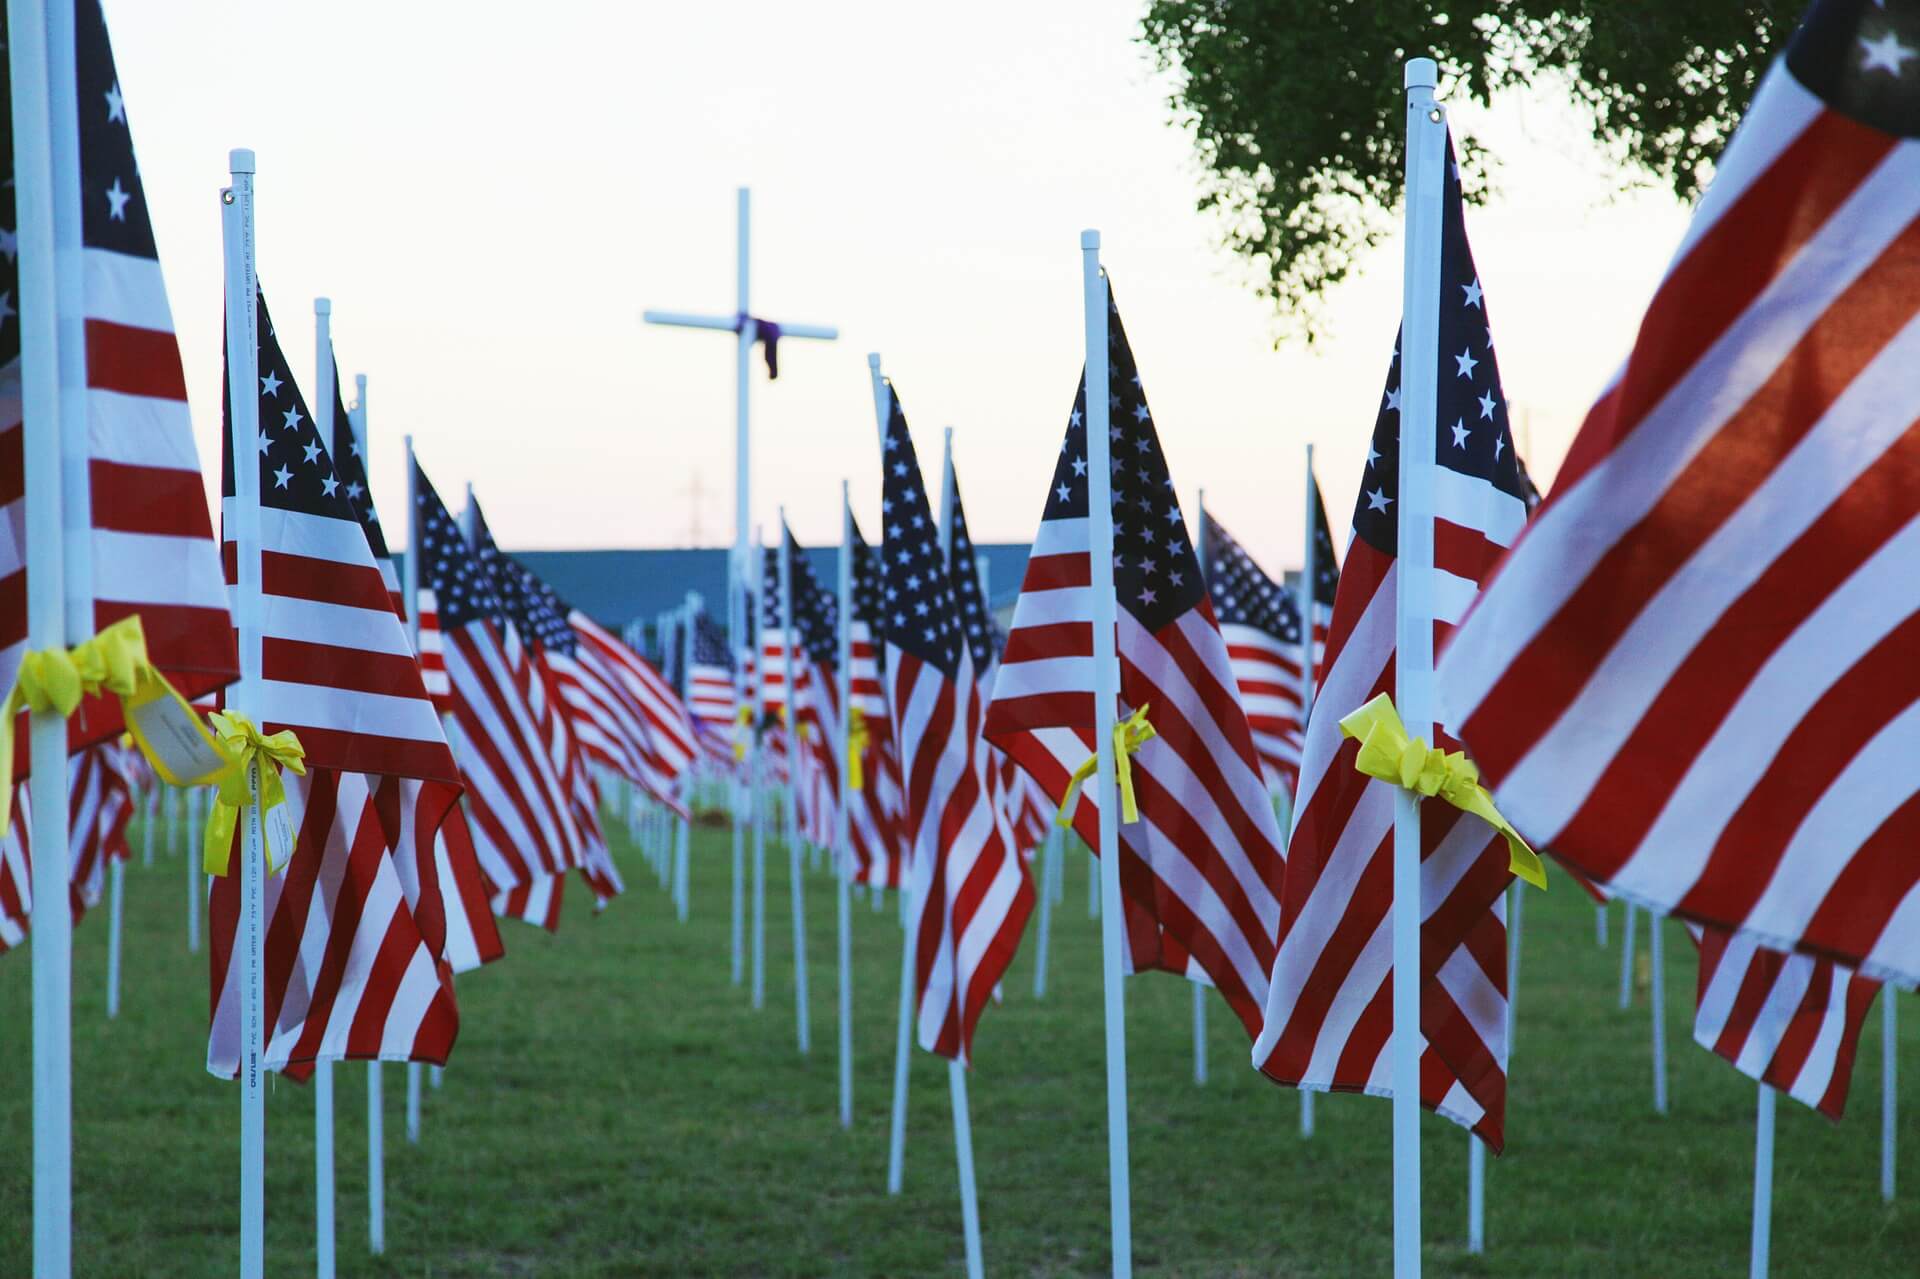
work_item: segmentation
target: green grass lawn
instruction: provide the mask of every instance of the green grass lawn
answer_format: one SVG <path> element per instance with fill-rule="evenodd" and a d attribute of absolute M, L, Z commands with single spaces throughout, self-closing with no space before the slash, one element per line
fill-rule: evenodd
<path fill-rule="evenodd" d="M 365 1066 L 336 1066 L 340 1274 L 376 1276 L 959 1274 L 962 1246 L 944 1062 L 915 1050 L 904 1194 L 883 1193 L 900 936 L 895 913 L 854 909 L 855 1127 L 837 1126 L 833 883 L 806 876 L 814 1051 L 796 1054 L 786 855 L 770 855 L 767 1004 L 757 1013 L 728 974 L 728 833 L 695 832 L 691 922 L 681 926 L 638 854 L 621 847 L 629 892 L 597 919 L 574 890 L 558 937 L 510 923 L 505 960 L 461 980 L 462 1034 L 441 1090 L 428 1092 L 420 1145 L 403 1138 L 404 1067 L 386 1066 L 387 1255 L 366 1253 Z M 1435 1275 L 1728 1275 L 1746 1271 L 1755 1091 L 1751 1083 L 1689 1041 L 1694 954 L 1677 926 L 1668 931 L 1672 1111 L 1651 1113 L 1646 988 L 1630 1014 L 1616 1009 L 1618 949 L 1598 950 L 1589 902 L 1563 876 L 1529 902 L 1506 1155 L 1489 1166 L 1486 1256 L 1465 1254 L 1467 1138 L 1444 1120 L 1424 1122 L 1427 1271 Z M 1147 1275 L 1384 1275 L 1390 1263 L 1390 1105 L 1374 1098 L 1321 1097 L 1315 1138 L 1300 1139 L 1297 1100 L 1247 1067 L 1248 1043 L 1216 998 L 1210 1020 L 1211 1082 L 1194 1086 L 1188 985 L 1157 975 L 1130 982 L 1128 1000 L 1136 1269 Z M 119 1020 L 105 1021 L 106 910 L 93 912 L 74 937 L 75 1274 L 86 1276 L 224 1276 L 236 1271 L 237 1088 L 205 1075 L 206 961 L 185 951 L 183 868 L 178 855 L 127 871 L 125 987 Z M 1032 998 L 1032 931 L 979 1033 L 970 1085 L 987 1269 L 995 1274 L 1094 1275 L 1109 1264 L 1099 937 L 1086 909 L 1088 858 L 1070 851 L 1046 998 Z M 1838 1127 L 1788 1100 L 1780 1104 L 1774 1247 L 1775 1275 L 1914 1275 L 1920 1268 L 1920 1212 L 1878 1198 L 1878 1009 L 1863 1042 L 1851 1113 Z M 0 959 L 0 1276 L 30 1273 L 30 985 L 27 953 Z M 268 1272 L 279 1277 L 313 1272 L 313 1167 L 311 1090 L 276 1080 L 268 1100 Z M 1920 1193 L 1920 1008 L 1903 1011 L 1902 1193 Z"/>

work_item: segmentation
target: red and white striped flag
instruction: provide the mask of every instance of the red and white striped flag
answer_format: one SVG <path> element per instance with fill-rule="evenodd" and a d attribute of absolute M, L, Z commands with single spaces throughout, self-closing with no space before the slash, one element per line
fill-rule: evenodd
<path fill-rule="evenodd" d="M 1294 595 L 1264 573 L 1245 550 L 1203 507 L 1200 512 L 1201 558 L 1213 607 L 1228 647 L 1234 678 L 1270 791 L 1291 794 L 1297 789 L 1302 738 L 1303 625 Z"/>
<path fill-rule="evenodd" d="M 686 786 L 698 747 L 694 739 L 693 720 L 684 702 L 653 664 L 575 608 L 563 614 L 573 636 L 573 649 L 549 648 L 548 654 L 583 748 L 590 758 L 641 787 L 684 817 Z"/>
<path fill-rule="evenodd" d="M 1620 896 L 1775 947 L 1830 957 L 1875 976 L 1920 982 L 1920 774 L 1897 763 L 1920 738 L 1920 691 L 1911 654 L 1920 625 L 1920 379 L 1920 61 L 1920 18 L 1909 7 L 1819 3 L 1765 78 L 1646 314 L 1627 364 L 1592 409 L 1544 506 L 1500 568 L 1440 663 L 1442 706 L 1520 830 Z"/>
<path fill-rule="evenodd" d="M 1003 813 L 994 802 L 993 757 L 981 733 L 986 708 L 937 536 L 915 451 L 898 397 L 889 390 L 890 410 L 883 451 L 883 542 L 885 675 L 906 786 L 904 825 L 910 899 L 908 937 L 913 948 L 918 1039 L 923 1049 L 967 1062 L 979 1016 L 1015 952 L 1035 899 Z"/>
<path fill-rule="evenodd" d="M 1337 721 L 1395 685 L 1399 528 L 1400 354 L 1397 349 L 1374 432 L 1306 734 L 1277 956 L 1253 1062 L 1275 1080 L 1309 1089 L 1390 1094 L 1394 787 L 1357 772 L 1358 741 L 1343 738 Z M 1488 825 L 1442 802 L 1422 804 L 1421 979 L 1421 1103 L 1502 1148 L 1507 1059 L 1505 889 L 1510 880 L 1506 843 Z M 1456 625 L 1500 550 L 1517 535 L 1527 516 L 1484 300 L 1466 238 L 1456 169 L 1449 149 L 1442 211 L 1436 464 L 1433 471 L 1435 640 Z M 1458 745 L 1439 732 L 1435 745 Z"/>
<path fill-rule="evenodd" d="M 1701 952 L 1693 1034 L 1697 1043 L 1736 1066 L 1744 1075 L 1779 1089 L 1837 1122 L 1844 1111 L 1859 1035 L 1881 984 L 1831 960 L 1764 949 L 1749 938 L 1688 923 L 1688 931 Z"/>
<path fill-rule="evenodd" d="M 684 689 L 696 743 L 703 757 L 719 768 L 730 770 L 735 766 L 734 751 L 736 710 L 733 663 L 722 627 L 703 611 L 693 617 Z"/>
<path fill-rule="evenodd" d="M 86 429 L 83 438 L 63 440 L 63 465 L 85 481 L 66 485 L 67 523 L 92 529 L 86 537 L 66 543 L 65 555 L 83 560 L 95 629 L 138 614 L 152 660 L 187 698 L 197 697 L 237 678 L 237 657 L 189 414 L 183 370 L 139 169 L 103 15 L 97 0 L 74 0 L 77 119 L 54 120 L 54 128 L 78 131 L 80 191 L 69 194 L 80 212 L 81 314 L 61 317 L 65 327 L 84 332 Z M 24 460 L 22 431 L 18 265 L 12 234 L 12 172 L 9 164 L 0 218 L 0 382 L 0 574 L 0 688 L 12 688 L 27 642 Z M 69 721 L 72 748 L 111 739 L 123 729 L 118 699 L 91 697 Z M 14 757 L 17 776 L 24 776 L 29 763 L 24 730 Z M 8 70 L 0 65 L 0 93 L 8 92 Z M 84 493 L 85 512 L 70 509 L 77 493 Z"/>
<path fill-rule="evenodd" d="M 262 647 L 255 705 L 235 707 L 270 733 L 290 729 L 304 746 L 308 772 L 284 778 L 297 851 L 291 862 L 265 884 L 267 1066 L 299 1077 L 318 1061 L 354 1058 L 445 1062 L 458 1028 L 450 965 L 446 961 L 444 906 L 431 838 L 460 792 L 453 756 L 424 686 L 398 609 L 394 578 L 367 501 L 354 502 L 350 486 L 364 487 L 364 473 L 351 453 L 334 462 L 338 401 L 324 405 L 331 422 L 312 419 L 274 333 L 263 295 L 256 295 L 261 440 L 240 463 L 258 467 Z M 213 1008 L 207 1066 L 216 1076 L 234 1076 L 240 1061 L 241 973 L 232 962 L 240 919 L 240 875 L 216 877 L 208 908 Z M 228 529 L 237 518 L 230 428 L 223 485 Z M 237 547 L 225 544 L 230 580 L 237 575 Z"/>
<path fill-rule="evenodd" d="M 539 712 L 528 701 L 528 655 L 518 631 L 506 621 L 490 574 L 483 569 L 422 469 L 415 463 L 415 526 L 421 590 L 434 592 L 452 698 L 450 734 L 464 784 L 470 831 L 481 867 L 498 897 L 496 912 L 553 927 L 558 924 L 559 878 L 569 869 L 584 864 L 585 850 L 573 815 L 574 797 L 555 767 Z"/>
<path fill-rule="evenodd" d="M 849 693 L 851 708 L 860 716 L 849 747 L 860 755 L 861 788 L 852 794 L 849 828 L 855 860 L 855 881 L 881 888 L 904 888 L 907 877 L 903 837 L 905 797 L 897 738 L 884 680 L 883 598 L 886 585 L 879 558 L 855 524 L 853 528 L 852 584 L 853 609 L 847 620 L 850 658 Z"/>
<path fill-rule="evenodd" d="M 1133 970 L 1197 971 L 1218 988 L 1251 1036 L 1258 1028 L 1280 917 L 1280 896 L 1285 868 L 1277 823 L 1230 666 L 1117 309 L 1109 302 L 1108 396 L 1112 410 L 1112 489 L 1120 719 L 1142 711 L 1157 733 L 1132 755 L 1131 767 L 1140 820 L 1119 825 L 1120 879 L 1127 909 Z M 1065 798 L 1071 774 L 1094 752 L 1093 639 L 1085 409 L 1087 388 L 1082 378 L 995 682 L 986 735 L 1043 786 L 1054 803 Z M 1074 827 L 1092 849 L 1100 845 L 1098 787 L 1086 787 L 1073 810 Z"/>
<path fill-rule="evenodd" d="M 69 894 L 73 923 L 78 924 L 87 910 L 101 901 L 110 860 L 126 860 L 130 852 L 125 834 L 134 810 L 132 774 L 140 756 L 136 750 L 111 741 L 85 748 L 69 759 Z M 0 847 L 0 954 L 25 941 L 32 921 L 30 807 L 27 784 L 20 784 L 15 797 L 15 818 Z"/>

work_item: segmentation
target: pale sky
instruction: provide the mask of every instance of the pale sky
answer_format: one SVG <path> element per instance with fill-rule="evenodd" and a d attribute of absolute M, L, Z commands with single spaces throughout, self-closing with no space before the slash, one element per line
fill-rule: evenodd
<path fill-rule="evenodd" d="M 873 530 L 879 467 L 865 354 L 881 352 L 913 425 L 924 468 L 937 472 L 942 426 L 955 426 L 957 464 L 976 541 L 1031 539 L 1083 358 L 1079 231 L 1097 226 L 1176 484 L 1191 518 L 1194 489 L 1271 570 L 1300 562 L 1303 445 L 1310 440 L 1342 543 L 1398 319 L 1400 245 L 1387 243 L 1329 301 L 1330 330 L 1318 349 L 1273 346 L 1276 320 L 1196 202 L 1198 161 L 1136 36 L 1141 0 L 1067 0 L 940 7 L 896 4 L 426 3 L 105 0 L 187 370 L 203 463 L 218 461 L 221 273 L 218 198 L 231 146 L 258 151 L 259 268 L 284 346 L 311 397 L 312 298 L 331 295 L 342 376 L 368 374 L 374 486 L 393 542 L 404 543 L 402 435 L 410 431 L 435 483 L 451 501 L 470 480 L 507 548 L 689 545 L 696 475 L 702 545 L 730 541 L 733 513 L 733 338 L 642 326 L 642 308 L 732 311 L 735 187 L 754 188 L 754 311 L 771 319 L 838 325 L 839 343 L 785 343 L 778 383 L 755 376 L 754 516 L 771 530 L 782 502 L 803 542 L 837 542 L 839 481 L 851 479 L 857 514 Z M 1461 104 L 1453 126 L 1488 143 L 1504 164 L 1501 197 L 1468 219 L 1520 445 L 1542 483 L 1552 476 L 1589 401 L 1627 349 L 1641 309 L 1686 223 L 1683 208 L 1656 190 L 1616 197 L 1617 178 L 1551 85 L 1480 110 Z"/>

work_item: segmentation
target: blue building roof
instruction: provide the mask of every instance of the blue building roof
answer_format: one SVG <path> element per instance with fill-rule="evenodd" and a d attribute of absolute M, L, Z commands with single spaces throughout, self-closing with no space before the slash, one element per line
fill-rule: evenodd
<path fill-rule="evenodd" d="M 721 548 L 663 549 L 545 550 L 507 551 L 553 587 L 563 599 L 615 633 L 636 619 L 650 625 L 657 616 L 683 604 L 689 591 L 699 594 L 710 612 L 723 616 L 728 549 Z M 986 558 L 990 607 L 997 613 L 1009 612 L 1024 575 L 1029 545 L 975 543 L 976 554 Z M 838 547 L 810 548 L 806 552 L 820 580 L 830 586 L 837 581 Z M 397 567 L 405 554 L 395 554 Z"/>

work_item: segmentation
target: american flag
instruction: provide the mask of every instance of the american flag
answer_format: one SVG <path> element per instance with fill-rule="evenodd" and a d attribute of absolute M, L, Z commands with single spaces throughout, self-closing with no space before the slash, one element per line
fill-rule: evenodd
<path fill-rule="evenodd" d="M 889 390 L 890 411 L 883 447 L 883 520 L 884 672 L 907 786 L 903 827 L 910 898 L 908 937 L 914 952 L 917 1036 L 923 1048 L 956 1060 L 968 1061 L 979 1015 L 1013 956 L 1034 901 L 1033 890 L 1002 813 L 993 801 L 993 758 L 981 734 L 985 705 L 918 464 L 899 399 Z"/>
<path fill-rule="evenodd" d="M 599 715 L 608 715 L 645 780 L 640 783 L 678 812 L 683 812 L 686 785 L 697 751 L 692 717 L 685 703 L 665 675 L 576 608 L 564 613 L 576 643 L 570 659 L 578 671 L 579 687 L 588 691 Z M 574 721 L 590 757 L 595 756 L 596 741 L 577 713 Z M 562 695 L 571 705 L 573 671 L 561 668 Z"/>
<path fill-rule="evenodd" d="M 556 646 L 574 647 L 576 639 L 565 618 L 565 606 L 520 565 L 498 549 L 483 514 L 469 492 L 474 557 L 491 578 L 506 624 L 504 633 L 518 688 L 532 712 L 555 776 L 567 798 L 566 812 L 580 854 L 579 869 L 601 905 L 623 889 L 597 816 L 601 803 L 549 656 Z M 541 925 L 558 916 L 537 909 L 521 909 L 515 917 Z M 502 895 L 511 915 L 518 899 L 511 893 Z"/>
<path fill-rule="evenodd" d="M 398 799 L 383 793 L 375 803 L 379 812 L 398 815 L 392 846 L 413 909 L 433 913 L 432 904 L 421 901 L 421 885 L 437 882 L 444 916 L 444 954 L 456 973 L 470 971 L 505 954 L 488 900 L 488 885 L 476 858 L 464 811 L 442 784 L 386 778 L 377 785 L 397 789 Z M 326 428 L 336 475 L 352 509 L 356 512 L 396 612 L 404 613 L 403 593 L 371 494 L 361 446 L 341 397 L 342 380 L 334 363 L 331 426 Z M 422 661 L 422 682 L 439 713 L 443 699 L 433 696 L 432 681 Z M 424 858 L 432 863 L 433 875 L 423 875 L 413 863 Z M 440 683 L 445 686 L 444 665 L 440 666 Z"/>
<path fill-rule="evenodd" d="M 1309 494 L 1312 505 L 1314 577 L 1310 606 L 1313 636 L 1315 671 L 1320 671 L 1323 660 L 1328 629 L 1331 623 L 1339 582 L 1339 569 L 1322 494 L 1316 477 L 1310 474 Z M 1537 496 L 1529 502 L 1529 510 L 1536 500 Z"/>
<path fill-rule="evenodd" d="M 1337 721 L 1395 683 L 1401 353 L 1396 349 L 1368 458 L 1305 742 L 1278 953 L 1254 1062 L 1273 1079 L 1302 1087 L 1388 1095 L 1390 1084 L 1393 787 L 1355 771 L 1358 742 L 1342 739 Z M 1475 1131 L 1497 1151 L 1502 1145 L 1507 1054 L 1504 890 L 1509 881 L 1507 846 L 1487 825 L 1443 803 L 1422 804 L 1421 996 L 1422 1104 Z M 1527 516 L 1483 296 L 1466 238 L 1457 175 L 1449 149 L 1443 202 L 1434 501 L 1434 583 L 1436 642 L 1456 625 L 1503 546 L 1517 535 Z M 1441 732 L 1436 744 L 1458 747 Z"/>
<path fill-rule="evenodd" d="M 1200 512 L 1201 554 L 1209 595 L 1229 652 L 1235 680 L 1269 790 L 1291 794 L 1298 783 L 1302 732 L 1303 626 L 1294 594 L 1267 576 L 1244 549 L 1203 507 Z"/>
<path fill-rule="evenodd" d="M 704 756 L 719 767 L 730 769 L 734 766 L 735 708 L 734 665 L 723 628 L 703 611 L 694 615 L 684 690 L 697 742 Z"/>
<path fill-rule="evenodd" d="M 795 791 L 801 835 L 815 845 L 832 848 L 835 843 L 837 806 L 843 768 L 836 746 L 840 716 L 838 685 L 838 608 L 836 599 L 823 589 L 816 574 L 790 530 L 783 529 L 791 616 L 785 629 L 793 640 L 794 687 L 791 714 L 799 749 L 794 768 Z"/>
<path fill-rule="evenodd" d="M 1694 1036 L 1697 1043 L 1725 1059 L 1747 1076 L 1776 1088 L 1836 1121 L 1843 1113 L 1861 1029 L 1881 983 L 1825 958 L 1767 950 L 1749 938 L 1689 923 L 1688 930 L 1700 951 Z"/>
<path fill-rule="evenodd" d="M 1625 367 L 1593 407 L 1536 522 L 1507 558 L 1440 664 L 1442 706 L 1497 789 L 1505 813 L 1536 842 L 1630 901 L 1909 984 L 1920 980 L 1918 779 L 1895 761 L 1920 729 L 1914 660 L 1920 515 L 1917 357 L 1920 307 L 1920 14 L 1911 6 L 1818 3 L 1764 80 L 1647 312 Z"/>
<path fill-rule="evenodd" d="M 126 831 L 134 810 L 132 775 L 141 759 L 136 750 L 108 741 L 87 748 L 69 757 L 69 896 L 72 921 L 78 925 L 86 910 L 98 904 L 103 894 L 109 862 L 129 857 Z M 32 915 L 31 875 L 30 802 L 26 783 L 16 787 L 15 818 L 0 845 L 0 954 L 19 946 L 28 936 Z"/>
<path fill-rule="evenodd" d="M 849 620 L 850 704 L 861 715 L 867 738 L 862 756 L 862 789 L 853 798 L 849 825 L 856 865 L 856 881 L 882 888 L 902 888 L 906 882 L 902 832 L 905 802 L 897 739 L 887 697 L 883 669 L 884 650 L 883 599 L 886 587 L 880 559 L 855 523 L 852 528 L 852 611 Z"/>
<path fill-rule="evenodd" d="M 223 686 L 237 677 L 237 656 L 190 418 L 182 366 L 140 174 L 102 12 L 96 0 L 77 0 L 75 66 L 78 120 L 53 120 L 54 129 L 77 129 L 80 164 L 82 315 L 69 317 L 85 333 L 85 436 L 62 441 L 68 471 L 84 468 L 87 512 L 66 517 L 93 530 L 64 553 L 86 560 L 96 630 L 137 613 L 153 660 L 189 699 Z M 21 423 L 21 334 L 15 303 L 19 297 L 11 146 L 0 194 L 0 531 L 0 688 L 11 688 L 27 644 L 24 445 Z M 114 737 L 122 728 L 118 699 L 106 696 L 90 699 L 69 722 L 73 748 Z M 22 777 L 29 763 L 23 731 L 14 764 Z M 8 68 L 0 65 L 0 93 L 10 93 Z"/>
<path fill-rule="evenodd" d="M 1118 311 L 1109 300 L 1108 376 L 1115 584 L 1121 718 L 1143 707 L 1158 733 L 1131 757 L 1140 821 L 1119 825 L 1120 877 L 1128 911 L 1129 956 L 1135 972 L 1157 967 L 1206 979 L 1217 987 L 1252 1036 L 1265 996 L 1285 868 L 1277 823 L 1230 666 Z M 986 732 L 1059 802 L 1072 772 L 1094 750 L 1093 650 L 1085 375 L 1082 377 L 996 679 Z M 1088 785 L 1074 808 L 1074 827 L 1091 848 L 1099 848 L 1100 796 Z"/>
<path fill-rule="evenodd" d="M 244 462 L 259 469 L 262 643 L 258 705 L 237 707 L 271 732 L 291 728 L 305 747 L 308 772 L 284 778 L 299 851 L 284 873 L 269 877 L 265 887 L 267 1066 L 298 1076 L 318 1061 L 348 1057 L 444 1062 L 459 1028 L 450 967 L 446 961 L 444 902 L 432 850 L 434 834 L 460 792 L 453 757 L 412 655 L 369 501 L 355 504 L 349 486 L 365 484 L 351 452 L 343 474 L 329 453 L 338 423 L 313 420 L 275 335 L 263 296 L 256 294 L 261 438 Z M 240 875 L 216 878 L 209 907 L 213 1015 L 206 1067 L 224 1078 L 237 1073 L 240 1056 L 240 971 L 231 963 L 240 922 Z M 224 522 L 230 529 L 238 518 L 230 429 L 223 465 Z M 226 544 L 230 580 L 237 571 L 237 548 Z"/>
<path fill-rule="evenodd" d="M 452 702 L 450 734 L 466 787 L 467 814 L 476 854 L 496 894 L 496 911 L 557 927 L 560 881 L 566 870 L 582 864 L 583 851 L 571 811 L 572 799 L 555 769 L 535 710 L 529 705 L 517 672 L 527 659 L 517 632 L 508 626 L 492 582 L 423 471 L 415 464 L 415 524 L 420 586 L 437 598 Z"/>
<path fill-rule="evenodd" d="M 763 780 L 786 787 L 790 780 L 789 752 L 786 732 L 787 700 L 785 655 L 787 640 L 786 626 L 782 617 L 778 556 L 773 548 L 762 548 L 758 554 L 761 567 L 757 599 L 759 622 L 754 650 L 759 664 L 749 670 L 755 697 L 755 723 L 760 736 L 760 764 Z"/>

